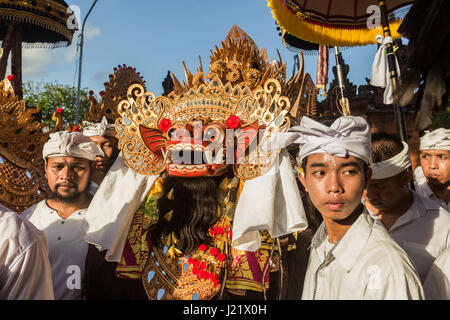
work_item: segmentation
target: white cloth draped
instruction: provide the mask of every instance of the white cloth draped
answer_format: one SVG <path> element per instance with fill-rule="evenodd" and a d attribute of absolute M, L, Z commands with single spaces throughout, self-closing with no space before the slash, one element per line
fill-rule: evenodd
<path fill-rule="evenodd" d="M 121 258 L 130 226 L 135 213 L 144 200 L 151 187 L 158 176 L 149 176 L 137 174 L 128 168 L 120 154 L 100 185 L 88 209 L 86 220 L 88 221 L 89 225 L 85 241 L 96 246 L 99 251 L 107 250 L 105 260 L 112 262 L 119 262 Z"/>
<path fill-rule="evenodd" d="M 425 135 L 420 139 L 420 151 L 425 150 L 435 149 L 440 150 L 450 151 L 450 129 L 440 128 L 433 131 L 426 131 Z"/>
<path fill-rule="evenodd" d="M 383 104 L 393 104 L 393 89 L 390 78 L 390 73 L 388 67 L 387 56 L 385 53 L 386 47 L 389 43 L 393 43 L 393 39 L 389 37 L 384 38 L 378 35 L 377 40 L 381 44 L 375 56 L 371 72 L 371 77 L 370 84 L 374 86 L 385 88 L 383 98 Z M 400 78 L 400 68 L 397 59 L 394 54 L 395 61 L 398 78 Z"/>
<path fill-rule="evenodd" d="M 411 167 L 411 162 L 409 154 L 409 147 L 407 143 L 403 142 L 403 149 L 400 153 L 393 157 L 384 161 L 379 162 L 371 164 L 372 171 L 372 175 L 371 179 L 383 179 L 392 177 L 402 172 Z"/>
<path fill-rule="evenodd" d="M 46 159 L 50 157 L 55 157 L 62 156 L 84 158 L 93 161 L 97 155 L 105 156 L 103 152 L 94 142 L 92 142 L 89 138 L 78 132 L 59 131 L 61 132 L 50 133 L 50 139 L 44 144 L 43 151 L 43 158 Z"/>
<path fill-rule="evenodd" d="M 302 230 L 307 229 L 307 220 L 298 187 L 296 181 L 296 177 L 287 151 L 283 150 L 270 170 L 265 174 L 254 179 L 245 181 L 245 183 L 238 202 L 233 221 L 233 235 L 232 246 L 237 249 L 249 251 L 256 251 L 261 245 L 259 230 L 268 230 L 271 237 L 275 238 Z"/>

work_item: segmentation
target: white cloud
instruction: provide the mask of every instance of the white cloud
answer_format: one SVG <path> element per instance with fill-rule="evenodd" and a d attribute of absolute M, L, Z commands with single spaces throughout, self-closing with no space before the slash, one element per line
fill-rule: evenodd
<path fill-rule="evenodd" d="M 86 40 L 90 40 L 100 35 L 101 33 L 101 29 L 97 27 L 94 27 L 88 24 L 86 24 L 85 34 L 85 38 Z"/>
<path fill-rule="evenodd" d="M 49 49 L 44 49 L 36 48 L 34 49 L 23 49 L 22 64 L 22 70 L 23 76 L 28 77 L 34 76 L 42 73 L 42 72 L 47 66 L 53 62 L 53 57 L 54 53 Z"/>

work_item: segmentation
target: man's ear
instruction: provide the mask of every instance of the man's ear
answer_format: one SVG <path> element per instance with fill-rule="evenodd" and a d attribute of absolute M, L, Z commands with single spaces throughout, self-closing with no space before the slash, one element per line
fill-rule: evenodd
<path fill-rule="evenodd" d="M 44 175 L 46 179 L 47 181 L 48 179 L 47 174 L 46 172 L 48 164 L 48 159 L 45 159 L 44 162 Z"/>
<path fill-rule="evenodd" d="M 365 171 L 365 176 L 364 189 L 366 189 L 368 185 L 368 183 L 372 176 L 373 171 L 372 170 L 370 167 L 366 167 L 368 168 Z"/>
<path fill-rule="evenodd" d="M 306 180 L 302 173 L 301 172 L 297 172 L 297 174 L 298 178 L 304 187 L 306 192 L 308 192 L 308 190 L 306 184 Z"/>

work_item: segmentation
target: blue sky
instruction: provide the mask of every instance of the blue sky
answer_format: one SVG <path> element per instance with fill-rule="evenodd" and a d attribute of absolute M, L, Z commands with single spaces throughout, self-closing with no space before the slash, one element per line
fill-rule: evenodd
<path fill-rule="evenodd" d="M 294 53 L 283 47 L 270 9 L 266 0 L 144 0 L 99 0 L 87 21 L 83 59 L 82 86 L 98 92 L 103 90 L 103 83 L 108 80 L 108 76 L 118 64 L 125 64 L 135 67 L 143 76 L 149 90 L 159 95 L 163 91 L 161 83 L 170 69 L 180 80 L 184 78 L 182 61 L 186 62 L 187 67 L 193 72 L 198 68 L 200 54 L 206 73 L 209 60 L 210 51 L 224 39 L 232 26 L 236 24 L 251 36 L 260 49 L 265 47 L 271 60 L 276 59 L 276 49 L 279 49 L 282 58 L 286 62 L 289 76 L 292 71 Z M 52 81 L 77 86 L 76 70 L 77 36 L 70 47 L 50 50 L 46 49 L 25 49 L 23 62 L 24 80 L 43 81 L 47 82 Z M 349 80 L 356 84 L 365 84 L 365 78 L 370 76 L 370 70 L 376 50 L 376 45 L 351 48 L 343 51 L 343 57 L 350 66 Z M 316 80 L 317 55 L 305 55 L 305 70 Z M 79 5 L 82 19 L 86 15 L 93 0 L 66 0 L 69 5 Z M 335 65 L 334 54 L 330 51 L 330 68 Z M 330 71 L 329 82 L 333 78 Z"/>

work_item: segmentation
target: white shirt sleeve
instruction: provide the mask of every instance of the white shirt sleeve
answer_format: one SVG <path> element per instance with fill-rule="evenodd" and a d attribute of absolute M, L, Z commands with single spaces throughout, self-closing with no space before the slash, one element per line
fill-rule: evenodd
<path fill-rule="evenodd" d="M 448 248 L 440 254 L 436 259 L 431 267 L 426 279 L 424 283 L 424 288 L 427 299 L 432 300 L 450 300 L 450 248 Z"/>
<path fill-rule="evenodd" d="M 5 300 L 49 300 L 54 299 L 51 271 L 47 241 L 44 232 L 40 231 L 31 223 L 15 213 L 6 210 L 0 206 L 0 299 Z"/>
<path fill-rule="evenodd" d="M 18 256 L 14 262 L 8 269 L 7 274 L 7 281 L 2 289 L 7 295 L 7 300 L 53 300 L 54 298 L 50 264 L 48 258 L 48 251 L 47 242 L 44 234 L 42 234 L 27 248 Z"/>

